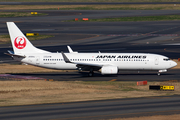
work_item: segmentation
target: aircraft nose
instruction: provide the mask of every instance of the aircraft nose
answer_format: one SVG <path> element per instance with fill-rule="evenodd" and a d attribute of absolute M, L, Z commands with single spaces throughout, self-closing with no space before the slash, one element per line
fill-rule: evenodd
<path fill-rule="evenodd" d="M 177 63 L 173 61 L 171 61 L 171 66 L 174 67 L 178 64 Z"/>

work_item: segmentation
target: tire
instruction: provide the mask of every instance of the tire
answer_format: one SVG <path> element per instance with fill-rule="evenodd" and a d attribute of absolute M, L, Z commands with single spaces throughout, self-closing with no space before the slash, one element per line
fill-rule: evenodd
<path fill-rule="evenodd" d="M 90 77 L 91 77 L 95 74 L 93 72 L 89 72 L 88 75 Z"/>

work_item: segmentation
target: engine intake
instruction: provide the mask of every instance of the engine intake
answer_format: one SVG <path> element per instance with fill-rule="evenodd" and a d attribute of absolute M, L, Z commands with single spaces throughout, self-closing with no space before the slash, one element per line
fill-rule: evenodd
<path fill-rule="evenodd" d="M 101 74 L 117 74 L 118 73 L 118 69 L 117 66 L 103 66 L 101 69 Z"/>

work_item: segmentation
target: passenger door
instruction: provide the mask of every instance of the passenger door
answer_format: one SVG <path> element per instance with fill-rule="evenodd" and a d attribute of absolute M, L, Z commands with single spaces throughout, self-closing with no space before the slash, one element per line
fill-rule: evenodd
<path fill-rule="evenodd" d="M 159 63 L 159 58 L 157 57 L 155 57 L 155 65 L 158 65 Z"/>

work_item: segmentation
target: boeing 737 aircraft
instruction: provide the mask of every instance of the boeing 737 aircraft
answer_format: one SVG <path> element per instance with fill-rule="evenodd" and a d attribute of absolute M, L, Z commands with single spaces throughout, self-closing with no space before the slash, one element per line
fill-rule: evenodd
<path fill-rule="evenodd" d="M 33 46 L 29 40 L 26 37 L 14 23 L 15 22 L 7 22 L 7 25 L 11 40 L 14 52 L 8 51 L 7 55 L 9 55 L 15 60 L 32 65 L 47 68 L 65 70 L 72 70 L 89 71 L 89 76 L 93 76 L 93 71 L 100 71 L 102 75 L 107 74 L 117 74 L 119 70 L 156 70 L 158 74 L 159 76 L 161 72 L 166 72 L 168 68 L 169 69 L 177 65 L 177 63 L 162 55 L 155 54 L 139 53 L 85 53 L 81 53 L 75 52 L 68 46 L 69 53 L 53 53 L 43 50 L 37 48 Z"/>

